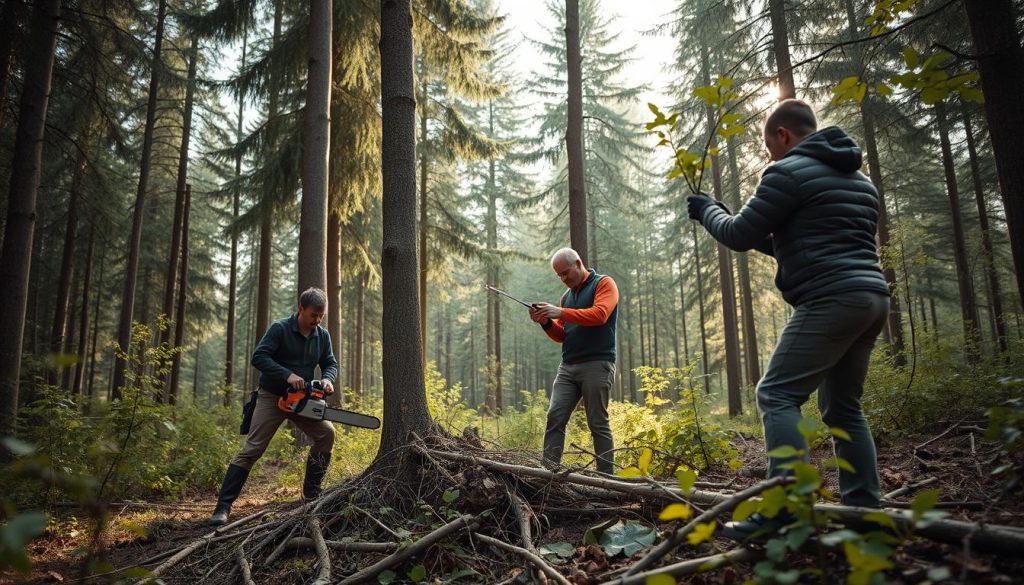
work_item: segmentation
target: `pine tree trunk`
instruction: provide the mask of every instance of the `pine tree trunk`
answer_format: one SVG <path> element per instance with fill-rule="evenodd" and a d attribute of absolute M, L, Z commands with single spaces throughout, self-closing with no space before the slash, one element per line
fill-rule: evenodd
<path fill-rule="evenodd" d="M 96 398 L 94 391 L 95 373 L 97 358 L 97 343 L 100 321 L 100 311 L 102 295 L 99 288 L 105 281 L 104 279 L 106 264 L 107 253 L 110 247 L 103 245 L 99 263 L 99 272 L 97 281 L 98 285 L 98 290 L 95 296 L 93 312 L 93 329 L 90 343 L 88 383 L 86 392 L 90 400 Z"/>
<path fill-rule="evenodd" d="M 236 229 L 231 229 L 231 242 L 229 284 L 229 298 L 226 331 L 225 369 L 223 405 L 227 407 L 231 405 L 234 386 L 235 350 L 237 327 L 236 318 L 238 290 L 238 247 L 239 235 Z M 242 142 L 244 127 L 244 96 L 239 95 L 238 103 L 236 134 L 236 141 Z M 238 189 L 232 189 L 232 225 L 236 224 L 240 211 L 240 194 Z M 244 27 L 240 70 L 245 70 L 247 57 L 247 27 Z M 235 159 L 235 180 L 240 179 L 242 158 L 240 153 Z"/>
<path fill-rule="evenodd" d="M 181 362 L 181 352 L 183 348 L 183 340 L 186 310 L 188 278 L 189 243 L 189 227 L 191 196 L 191 185 L 186 183 L 182 223 L 180 281 L 174 325 L 174 346 L 176 350 L 173 356 L 168 384 L 165 391 L 165 402 L 169 404 L 176 404 L 179 382 Z"/>
<path fill-rule="evenodd" d="M 131 352 L 131 336 L 142 231 L 143 218 L 151 164 L 151 156 L 157 104 L 158 84 L 162 68 L 161 55 L 167 0 L 160 0 L 159 4 L 148 97 L 148 101 L 140 167 L 140 172 L 134 209 L 131 234 L 128 242 L 127 265 L 121 302 L 117 342 L 121 352 Z M 116 357 L 112 379 L 112 401 L 120 399 L 125 380 L 126 361 L 120 357 Z"/>
<path fill-rule="evenodd" d="M 647 351 L 645 330 L 644 307 L 641 279 L 641 270 L 638 266 L 636 270 L 637 300 L 640 343 L 640 361 L 641 365 L 648 365 Z"/>
<path fill-rule="evenodd" d="M 986 274 L 988 295 L 990 302 L 990 313 L 996 346 L 1000 352 L 1008 351 L 1007 338 L 1003 309 L 1001 287 L 995 263 L 994 249 L 991 239 L 988 214 L 973 130 L 970 112 L 965 104 L 962 104 L 962 111 L 976 203 L 979 217 L 979 223 L 981 232 L 984 270 Z"/>
<path fill-rule="evenodd" d="M 384 415 L 380 446 L 374 463 L 390 460 L 397 449 L 407 444 L 410 431 L 423 435 L 429 430 L 431 422 L 426 403 L 418 314 L 419 302 L 417 296 L 415 222 L 416 203 L 415 150 L 415 127 L 416 105 L 413 84 L 412 18 L 410 0 L 383 0 L 381 4 L 381 33 L 380 46 L 381 68 L 383 215 L 382 276 L 382 306 L 387 307 L 382 320 Z"/>
<path fill-rule="evenodd" d="M 683 356 L 683 365 L 688 365 L 690 355 L 686 311 L 685 279 L 681 253 L 678 258 L 678 263 L 680 279 L 679 294 L 680 292 L 680 312 L 682 324 Z"/>
<path fill-rule="evenodd" d="M 499 300 L 495 294 L 487 294 L 487 369 L 488 375 L 487 386 L 489 395 L 487 401 L 492 413 L 498 413 L 502 402 L 502 364 L 501 360 L 500 307 Z M 488 201 L 486 220 L 486 244 L 488 252 L 493 255 L 497 251 L 497 204 L 498 196 L 496 184 L 496 164 L 493 158 L 489 160 L 487 181 Z M 488 262 L 488 280 L 491 285 L 500 288 L 502 285 L 498 268 L 494 263 L 493 256 Z M 495 139 L 493 100 L 488 105 L 488 120 L 490 136 Z"/>
<path fill-rule="evenodd" d="M 364 349 L 366 344 L 365 335 L 365 305 L 366 275 L 364 271 L 360 271 L 358 282 L 356 305 L 356 328 L 354 354 L 353 377 L 353 389 L 356 396 L 361 397 L 364 395 Z"/>
<path fill-rule="evenodd" d="M 419 256 L 418 279 L 420 342 L 422 355 L 421 359 L 422 363 L 426 364 L 427 346 L 427 278 L 429 269 L 428 236 L 428 205 L 429 201 L 428 178 L 427 142 L 428 138 L 427 129 L 429 97 L 426 74 L 422 78 L 422 92 L 420 98 L 422 110 L 420 116 L 420 141 L 424 146 L 420 154 L 419 224 L 419 239 L 418 252 Z"/>
<path fill-rule="evenodd" d="M 328 169 L 330 126 L 330 99 L 332 76 L 332 0 L 310 0 L 310 15 L 307 92 L 304 113 L 302 171 L 302 195 L 298 260 L 298 290 L 302 291 L 309 287 L 326 288 L 327 282 L 326 265 L 327 258 L 326 249 L 328 205 Z"/>
<path fill-rule="evenodd" d="M 14 61 L 14 45 L 21 16 L 22 2 L 13 0 L 3 2 L 3 7 L 0 13 L 0 130 L 2 130 L 7 110 L 9 80 Z"/>
<path fill-rule="evenodd" d="M 636 366 L 634 358 L 634 339 L 630 331 L 632 327 L 631 310 L 630 311 L 631 303 L 629 302 L 623 303 L 624 315 L 624 320 L 627 326 L 626 330 L 629 337 L 629 342 L 628 361 L 629 365 L 628 369 L 630 396 L 630 402 L 635 404 L 637 401 L 637 391 L 634 376 L 634 370 Z"/>
<path fill-rule="evenodd" d="M 0 436 L 14 435 L 18 404 L 19 381 L 28 294 L 36 211 L 36 200 L 40 179 L 43 141 L 53 69 L 55 46 L 61 6 L 59 0 L 39 0 L 32 15 L 30 46 L 27 58 L 11 167 L 8 199 L 0 265 L 0 282 L 4 283 L 0 306 L 0 320 L 4 325 L 4 335 L 0 336 Z"/>
<path fill-rule="evenodd" d="M 89 300 L 91 289 L 95 235 L 95 227 L 90 227 L 88 245 L 85 259 L 81 298 L 78 343 L 76 354 L 78 358 L 75 368 L 74 380 L 71 389 L 72 393 L 76 396 L 81 396 L 83 391 L 83 383 L 86 364 L 86 356 L 88 333 L 90 324 L 89 315 Z"/>
<path fill-rule="evenodd" d="M 691 223 L 694 247 L 696 276 L 697 277 L 698 300 L 701 346 L 702 372 L 705 394 L 710 394 L 710 385 L 707 342 L 705 309 L 704 288 L 700 250 L 697 236 L 696 223 Z"/>
<path fill-rule="evenodd" d="M 341 219 L 335 211 L 334 196 L 332 192 L 328 196 L 329 202 L 326 248 L 326 271 L 328 304 L 326 318 L 327 329 L 331 339 L 333 352 L 339 363 L 344 356 L 341 329 L 341 317 L 342 313 L 340 264 L 341 260 Z M 336 392 L 327 398 L 328 403 L 333 406 L 340 406 L 343 396 L 343 392 Z"/>
<path fill-rule="evenodd" d="M 727 391 L 729 416 L 733 417 L 742 414 L 741 375 L 739 352 L 739 344 L 735 301 L 736 297 L 733 279 L 731 253 L 723 244 L 717 242 L 719 272 L 722 301 L 723 328 L 726 363 Z M 716 199 L 722 199 L 723 195 L 721 166 L 719 157 L 714 157 L 712 163 L 713 192 Z M 702 77 L 706 86 L 710 84 L 710 62 L 707 46 L 701 45 Z M 708 133 L 715 133 L 715 114 L 711 107 L 707 105 L 706 112 Z M 710 146 L 715 149 L 717 143 L 717 137 L 713 136 Z"/>
<path fill-rule="evenodd" d="M 590 266 L 588 255 L 587 220 L 587 201 L 585 184 L 582 85 L 582 60 L 580 40 L 579 5 L 578 0 L 566 0 L 566 22 L 565 31 L 567 51 L 566 56 L 568 75 L 568 96 L 566 141 L 568 164 L 570 239 L 571 245 L 578 253 L 584 266 Z"/>
<path fill-rule="evenodd" d="M 779 100 L 795 98 L 795 86 L 789 50 L 789 45 L 784 0 L 769 0 L 769 9 L 773 40 L 773 50 L 778 72 Z"/>
<path fill-rule="evenodd" d="M 1020 164 L 1020 157 L 1024 149 L 1024 50 L 1016 24 L 1019 16 L 1012 0 L 963 0 L 978 61 L 978 68 L 985 97 L 984 107 L 1006 213 L 1006 219 L 1016 275 L 1019 301 L 1024 303 L 1024 165 Z"/>
<path fill-rule="evenodd" d="M 959 194 L 954 162 L 949 137 L 949 130 L 945 112 L 945 105 L 940 102 L 935 108 L 947 191 L 949 199 L 953 232 L 954 256 L 956 268 L 965 343 L 970 355 L 976 355 L 980 341 L 977 307 L 970 270 L 963 227 Z"/>
<path fill-rule="evenodd" d="M 742 318 L 742 327 L 747 383 L 752 386 L 756 385 L 760 379 L 760 361 L 753 305 L 748 253 L 740 253 L 736 255 Z M 731 204 L 738 211 L 743 205 L 741 193 L 740 176 L 736 155 L 735 137 L 729 137 L 727 143 L 730 181 L 732 194 Z"/>
<path fill-rule="evenodd" d="M 79 151 L 76 162 L 69 195 L 65 233 L 60 272 L 57 289 L 57 295 L 50 337 L 50 352 L 54 354 L 60 354 L 64 345 L 66 333 L 68 329 L 67 314 L 70 298 L 72 276 L 76 244 L 78 217 L 78 202 L 81 196 L 83 180 L 87 162 L 84 152 Z M 48 380 L 52 385 L 56 379 L 56 372 L 50 369 L 47 373 Z"/>

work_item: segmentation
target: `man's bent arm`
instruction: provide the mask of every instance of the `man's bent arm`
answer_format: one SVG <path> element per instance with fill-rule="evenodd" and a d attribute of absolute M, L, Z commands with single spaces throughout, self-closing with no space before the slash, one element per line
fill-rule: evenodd
<path fill-rule="evenodd" d="M 564 326 L 561 320 L 555 319 L 549 319 L 546 323 L 542 324 L 542 327 L 549 338 L 558 343 L 563 343 L 565 334 Z"/>
<path fill-rule="evenodd" d="M 277 378 L 286 381 L 292 372 L 274 361 L 273 357 L 280 345 L 283 328 L 280 324 L 275 323 L 270 326 L 253 353 L 251 360 L 251 365 L 264 374 L 272 378 Z"/>
<path fill-rule="evenodd" d="M 338 363 L 334 354 L 331 340 L 329 334 L 326 335 L 326 350 L 319 361 L 319 365 L 321 369 L 321 377 L 330 380 L 333 385 L 336 381 L 338 369 Z"/>
<path fill-rule="evenodd" d="M 596 288 L 592 307 L 581 309 L 562 308 L 562 321 L 584 326 L 599 326 L 605 324 L 618 303 L 619 297 L 617 286 L 611 277 L 607 276 L 600 280 Z"/>
<path fill-rule="evenodd" d="M 716 240 L 735 251 L 744 251 L 755 249 L 767 253 L 765 246 L 768 237 L 787 221 L 800 202 L 797 184 L 789 174 L 773 165 L 766 170 L 755 194 L 736 215 L 731 215 L 716 205 L 708 205 L 704 209 L 701 223 Z"/>

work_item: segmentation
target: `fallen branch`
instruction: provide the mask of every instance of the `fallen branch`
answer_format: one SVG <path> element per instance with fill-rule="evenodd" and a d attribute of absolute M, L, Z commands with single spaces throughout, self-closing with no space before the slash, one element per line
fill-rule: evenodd
<path fill-rule="evenodd" d="M 327 547 L 335 550 L 349 552 L 360 552 L 387 553 L 394 552 L 398 547 L 397 543 L 383 542 L 354 542 L 332 541 L 324 541 Z M 312 538 L 304 537 L 295 537 L 285 541 L 286 545 L 285 548 L 316 548 Z"/>
<path fill-rule="evenodd" d="M 339 582 L 338 585 L 345 585 L 359 583 L 373 578 L 386 569 L 400 564 L 406 560 L 424 551 L 434 544 L 454 533 L 466 528 L 475 529 L 477 524 L 474 515 L 463 515 L 433 531 L 406 548 L 402 549 L 374 564 L 355 573 Z"/>
<path fill-rule="evenodd" d="M 250 534 L 258 528 L 254 528 L 248 532 L 243 531 L 222 535 L 217 535 L 216 532 L 212 532 L 179 549 L 177 553 L 172 556 L 162 564 L 150 571 L 148 576 L 138 581 L 137 583 L 146 583 L 155 579 L 168 569 L 174 566 L 204 545 L 208 545 L 219 541 L 237 537 L 246 534 Z"/>
<path fill-rule="evenodd" d="M 219 527 L 214 530 L 214 535 L 219 535 L 224 533 L 231 529 L 238 527 L 260 518 L 270 513 L 271 510 L 263 510 L 242 518 L 231 523 Z"/>
<path fill-rule="evenodd" d="M 561 574 L 547 563 L 537 554 L 528 550 L 479 533 L 474 532 L 474 536 L 485 543 L 500 549 L 520 555 L 528 561 L 544 574 L 561 585 L 570 585 L 569 581 Z"/>
<path fill-rule="evenodd" d="M 657 575 L 670 575 L 677 579 L 682 576 L 694 573 L 714 570 L 726 566 L 743 562 L 748 562 L 760 559 L 763 555 L 763 551 L 746 548 L 737 548 L 724 553 L 689 560 L 639 574 L 627 575 L 615 580 L 605 582 L 601 585 L 640 585 L 646 582 L 647 578 Z"/>
<path fill-rule="evenodd" d="M 681 497 L 687 501 L 709 505 L 713 505 L 730 498 L 730 496 L 708 491 L 696 490 L 686 495 L 680 490 L 664 486 L 656 488 L 622 481 L 573 473 L 558 473 L 543 469 L 494 461 L 466 454 L 429 450 L 419 445 L 413 445 L 414 450 L 427 451 L 433 456 L 450 460 L 467 462 L 497 471 L 524 476 L 529 476 L 556 482 L 563 482 L 601 488 L 642 497 L 654 498 L 660 500 L 677 501 Z"/>
<path fill-rule="evenodd" d="M 266 567 L 270 567 L 283 552 L 290 537 L 294 534 L 298 527 L 298 523 L 295 523 L 291 528 L 287 536 L 284 537 L 268 556 L 264 557 L 263 564 Z M 253 550 L 259 550 L 258 546 Z"/>
<path fill-rule="evenodd" d="M 699 523 L 706 522 L 718 516 L 731 510 L 741 502 L 757 495 L 770 488 L 791 482 L 792 478 L 784 477 L 775 477 L 750 487 L 733 495 L 696 517 L 648 552 L 645 556 L 627 570 L 623 577 L 635 575 L 653 564 L 680 544 L 688 533 L 692 531 Z"/>
<path fill-rule="evenodd" d="M 919 488 L 929 485 L 938 481 L 938 477 L 932 476 L 914 483 L 909 483 L 899 488 L 881 496 L 881 499 L 886 500 L 897 497 Z"/>
<path fill-rule="evenodd" d="M 310 531 L 318 557 L 319 565 L 319 571 L 313 585 L 327 585 L 330 581 L 331 566 L 329 553 L 325 542 L 318 518 L 314 516 L 309 519 Z"/>
<path fill-rule="evenodd" d="M 956 429 L 959 425 L 965 421 L 967 417 L 964 417 L 947 429 L 938 435 L 928 440 L 923 443 L 916 446 L 913 449 L 915 453 L 919 450 L 937 441 L 950 433 Z"/>
<path fill-rule="evenodd" d="M 250 564 L 248 560 L 245 556 L 244 552 L 241 546 L 237 546 L 235 550 L 236 557 L 242 577 L 243 583 L 245 585 L 255 585 L 252 577 Z"/>

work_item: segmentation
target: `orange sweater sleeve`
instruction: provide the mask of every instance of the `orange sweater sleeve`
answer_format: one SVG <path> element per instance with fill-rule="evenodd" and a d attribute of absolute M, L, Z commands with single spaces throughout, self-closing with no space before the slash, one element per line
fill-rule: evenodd
<path fill-rule="evenodd" d="M 594 301 L 591 307 L 583 309 L 562 308 L 562 320 L 578 325 L 587 326 L 599 326 L 605 324 L 619 302 L 619 294 L 614 280 L 606 275 L 597 285 L 595 292 Z"/>

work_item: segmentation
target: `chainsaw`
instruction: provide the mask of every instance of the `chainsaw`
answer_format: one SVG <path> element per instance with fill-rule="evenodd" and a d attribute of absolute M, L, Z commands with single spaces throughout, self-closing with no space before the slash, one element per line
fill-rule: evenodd
<path fill-rule="evenodd" d="M 375 429 L 380 428 L 380 420 L 376 417 L 337 408 L 329 407 L 324 399 L 325 393 L 321 380 L 313 380 L 302 390 L 289 390 L 286 396 L 278 400 L 278 407 L 283 411 L 314 420 L 324 420 L 362 428 Z"/>

